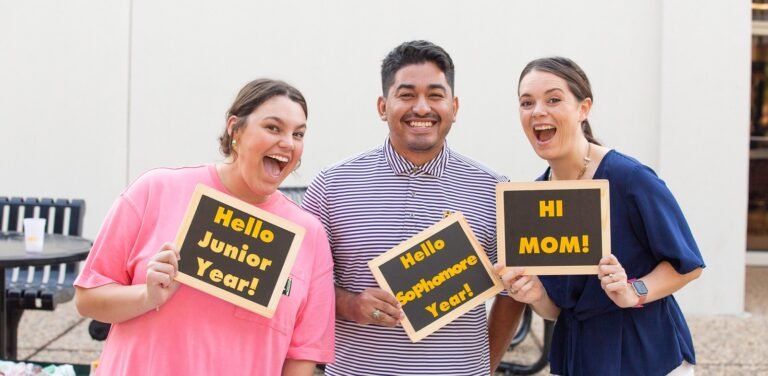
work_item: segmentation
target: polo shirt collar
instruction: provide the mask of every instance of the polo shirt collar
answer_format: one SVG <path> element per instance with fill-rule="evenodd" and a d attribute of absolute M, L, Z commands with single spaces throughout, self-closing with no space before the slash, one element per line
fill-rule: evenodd
<path fill-rule="evenodd" d="M 446 141 L 443 147 L 436 157 L 421 166 L 417 166 L 409 161 L 395 150 L 387 136 L 384 146 L 384 156 L 387 163 L 392 170 L 397 175 L 406 175 L 411 176 L 426 175 L 440 177 L 445 169 L 449 159 L 450 151 Z"/>

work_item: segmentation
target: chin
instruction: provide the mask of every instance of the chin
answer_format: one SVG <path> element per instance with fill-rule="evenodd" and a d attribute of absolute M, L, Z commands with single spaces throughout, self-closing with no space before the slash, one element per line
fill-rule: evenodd
<path fill-rule="evenodd" d="M 554 159 L 552 150 L 548 148 L 542 148 L 538 145 L 537 144 L 532 146 L 535 152 L 541 159 L 549 161 L 553 159 Z"/>

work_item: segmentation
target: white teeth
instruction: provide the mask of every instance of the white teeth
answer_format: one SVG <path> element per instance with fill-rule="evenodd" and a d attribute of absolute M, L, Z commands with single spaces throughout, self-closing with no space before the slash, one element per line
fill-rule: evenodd
<path fill-rule="evenodd" d="M 287 163 L 289 160 L 289 158 L 283 156 L 277 155 L 268 155 L 268 157 L 272 158 L 280 162 Z"/>
<path fill-rule="evenodd" d="M 412 127 L 424 128 L 432 126 L 432 122 L 418 122 L 414 121 L 409 123 Z"/>
<path fill-rule="evenodd" d="M 551 125 L 538 125 L 533 127 L 533 129 L 537 131 L 543 131 L 545 130 L 554 129 L 555 127 Z"/>

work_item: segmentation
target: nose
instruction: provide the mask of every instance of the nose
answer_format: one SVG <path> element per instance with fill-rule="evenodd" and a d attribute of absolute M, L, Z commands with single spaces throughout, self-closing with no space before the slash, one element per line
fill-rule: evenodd
<path fill-rule="evenodd" d="M 546 110 L 542 103 L 538 102 L 537 101 L 533 108 L 532 115 L 535 117 L 542 116 L 546 114 Z"/>
<path fill-rule="evenodd" d="M 282 148 L 286 148 L 290 150 L 293 150 L 295 145 L 294 144 L 294 139 L 292 134 L 286 134 L 288 135 L 284 135 L 281 137 L 278 145 Z"/>
<path fill-rule="evenodd" d="M 431 112 L 431 108 L 428 103 L 425 96 L 419 96 L 416 102 L 413 107 L 413 112 L 418 115 L 421 116 L 429 114 Z"/>

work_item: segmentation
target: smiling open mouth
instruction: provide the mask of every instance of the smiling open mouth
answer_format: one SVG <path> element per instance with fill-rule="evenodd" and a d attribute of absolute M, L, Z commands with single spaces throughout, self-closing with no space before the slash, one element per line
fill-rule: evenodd
<path fill-rule="evenodd" d="M 276 155 L 269 155 L 264 157 L 264 165 L 266 170 L 270 175 L 275 176 L 279 176 L 285 168 L 289 162 L 290 158 L 284 156 Z"/>
<path fill-rule="evenodd" d="M 557 131 L 555 127 L 550 125 L 540 125 L 532 127 L 535 135 L 535 136 L 538 141 L 543 142 L 548 141 L 553 138 Z"/>
<path fill-rule="evenodd" d="M 427 128 L 432 126 L 437 123 L 433 121 L 409 121 L 411 122 L 407 122 L 407 123 L 410 127 L 417 128 Z"/>

